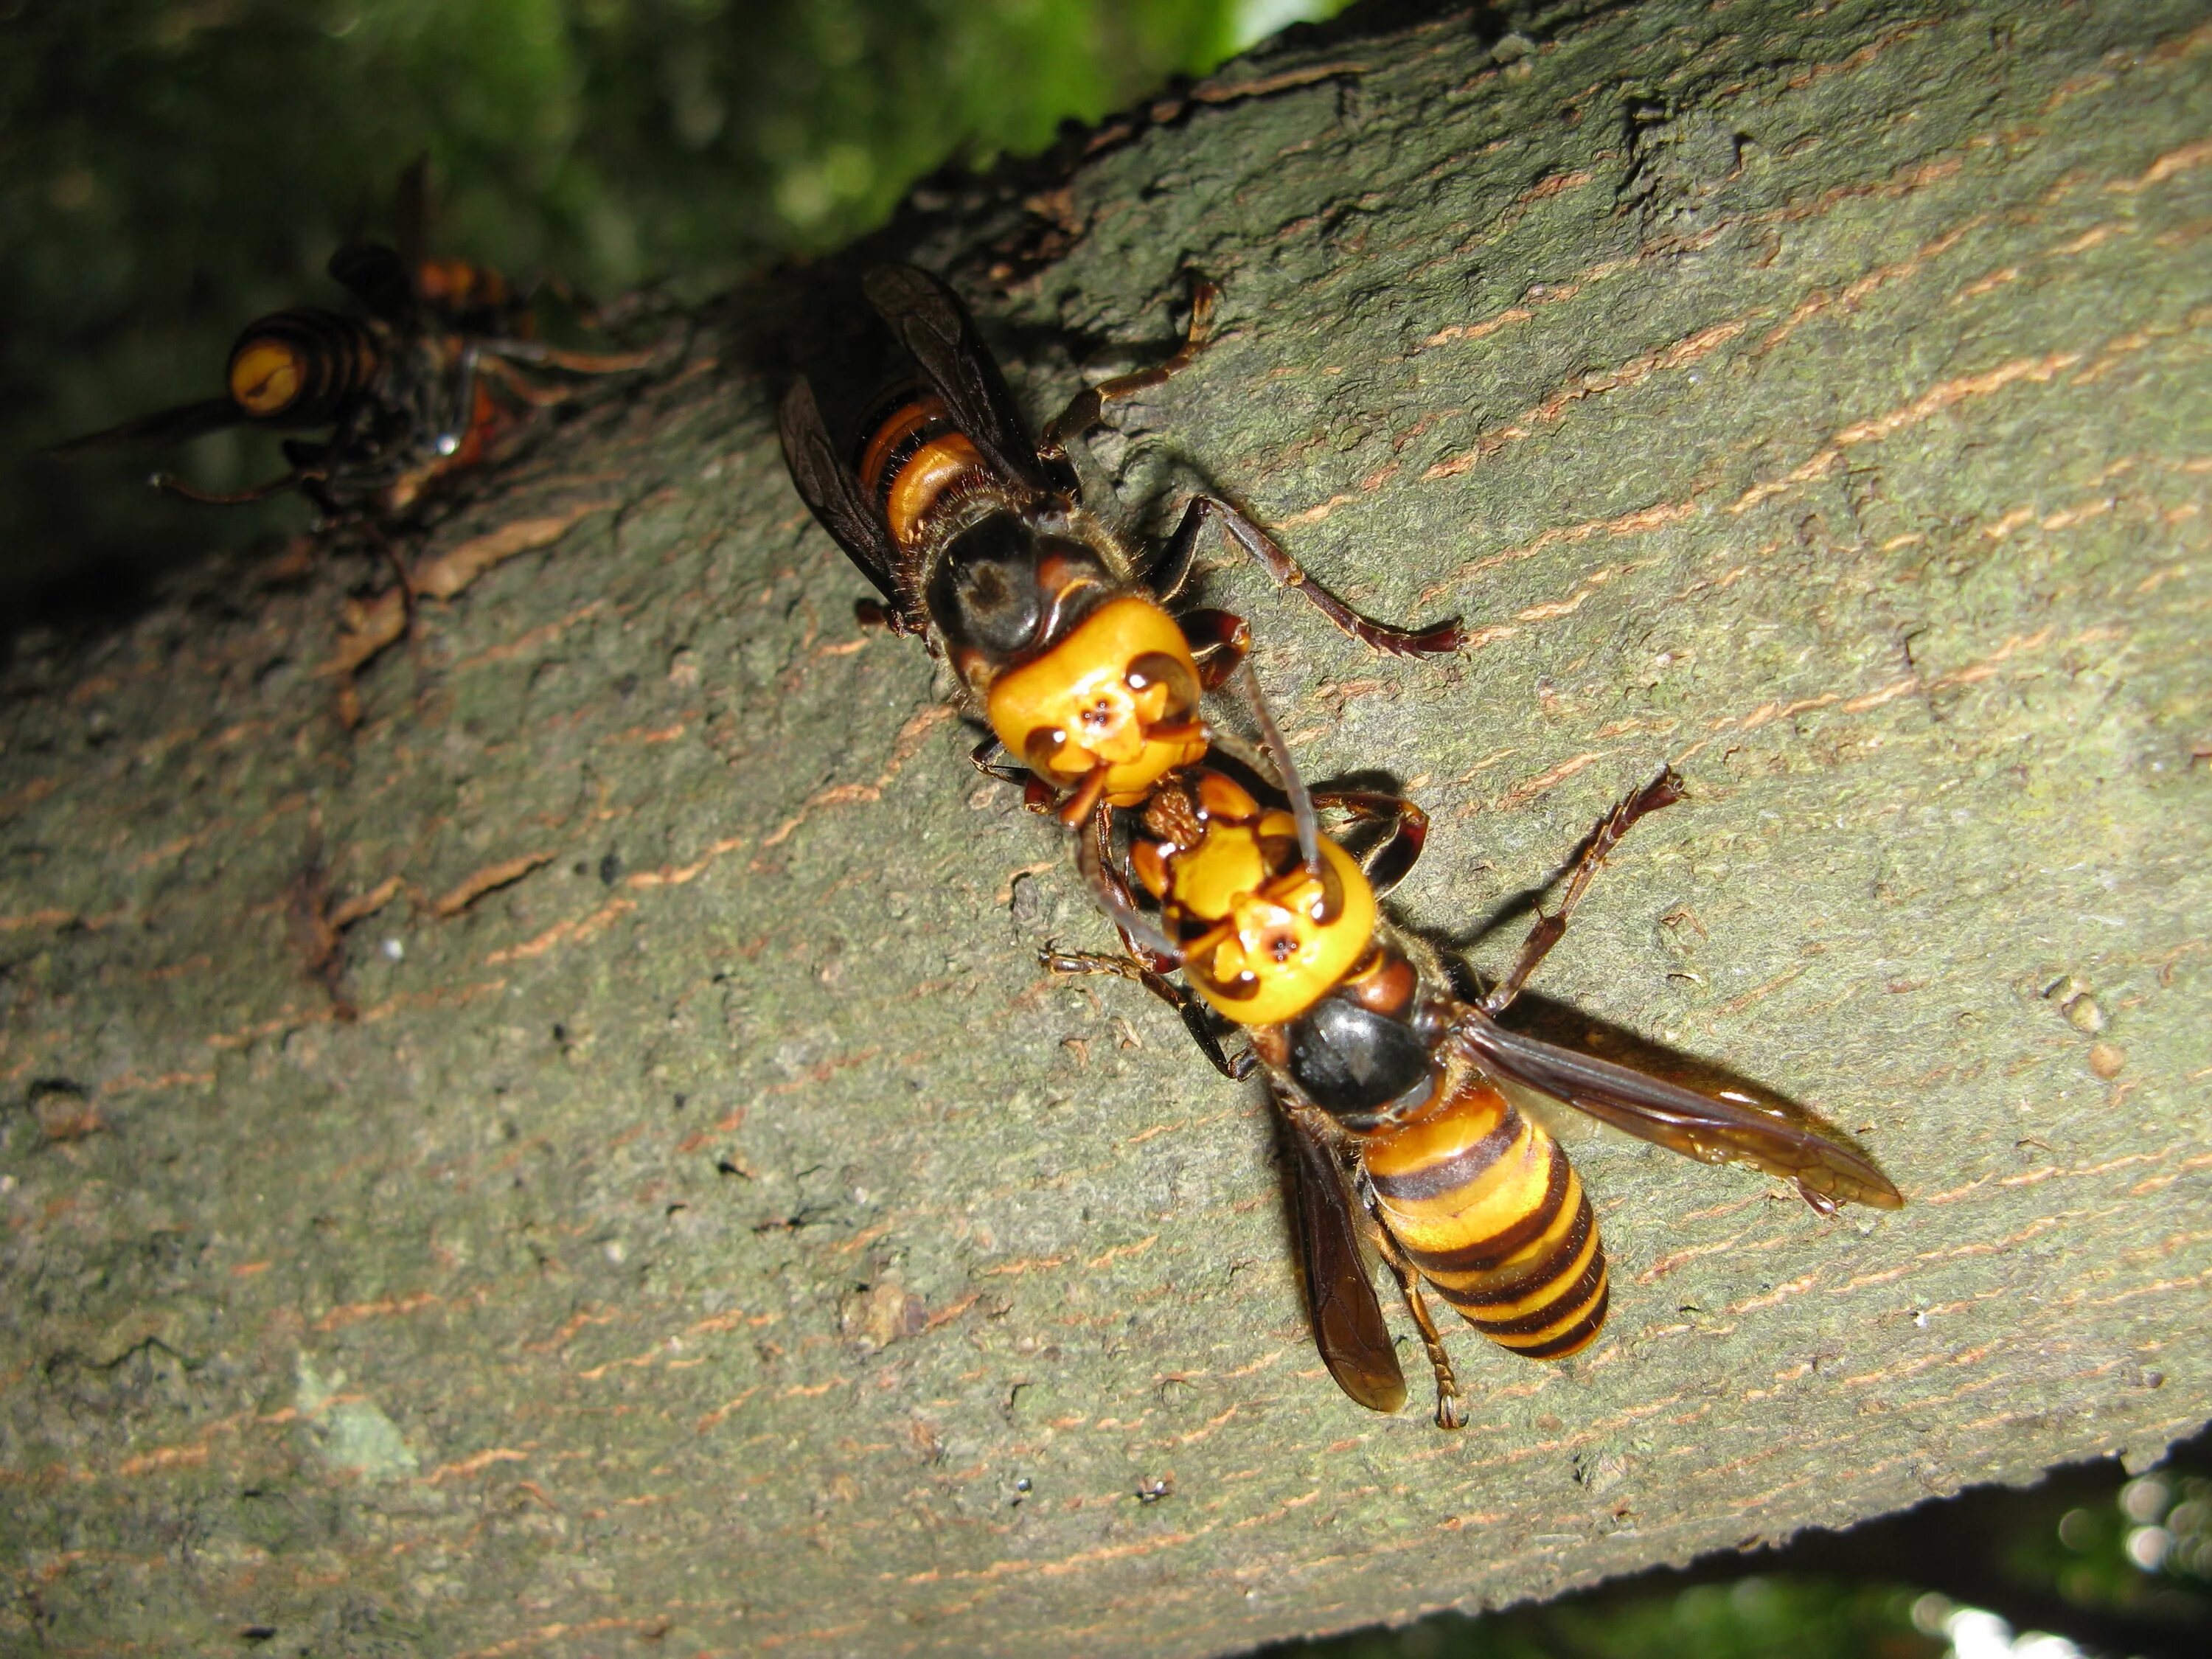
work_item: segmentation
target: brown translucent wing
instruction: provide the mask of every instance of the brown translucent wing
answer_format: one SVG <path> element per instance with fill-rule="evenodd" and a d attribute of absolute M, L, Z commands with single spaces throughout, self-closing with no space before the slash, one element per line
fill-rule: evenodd
<path fill-rule="evenodd" d="M 1407 1400 L 1407 1389 L 1393 1340 L 1374 1290 L 1361 1245 L 1359 1230 L 1334 1151 L 1304 1111 L 1279 1100 L 1290 1130 L 1295 1224 L 1313 1333 L 1318 1351 L 1337 1383 L 1355 1402 L 1379 1413 L 1395 1413 Z"/>
<path fill-rule="evenodd" d="M 57 457 L 72 455 L 89 449 L 133 444 L 163 445 L 184 442 L 243 422 L 246 417 L 236 404 L 226 397 L 178 406 L 48 447 L 41 453 Z"/>
<path fill-rule="evenodd" d="M 1817 1125 L 1703 1093 L 1620 1065 L 1572 1051 L 1506 1028 L 1471 1009 L 1455 1028 L 1455 1036 L 1485 1067 L 1644 1139 L 1706 1163 L 1743 1162 L 1796 1183 L 1808 1202 L 1824 1212 L 1847 1200 L 1881 1208 L 1899 1208 L 1905 1200 L 1887 1178 L 1864 1156 Z"/>
<path fill-rule="evenodd" d="M 410 273 L 417 270 L 427 256 L 430 242 L 429 154 L 426 151 L 418 154 L 400 173 L 395 198 L 394 228 L 396 252 L 404 270 Z"/>
<path fill-rule="evenodd" d="M 871 270 L 863 281 L 864 292 L 902 345 L 911 355 L 957 425 L 1004 477 L 1017 480 L 1043 494 L 1051 489 L 1000 371 L 957 295 L 937 278 L 911 265 L 887 264 Z"/>
<path fill-rule="evenodd" d="M 898 555 L 882 519 L 862 497 L 856 479 L 839 459 L 822 419 L 809 382 L 802 378 L 792 386 L 780 410 L 780 432 L 787 465 L 798 490 L 821 524 L 894 608 L 902 611 L 906 605 L 897 583 Z"/>

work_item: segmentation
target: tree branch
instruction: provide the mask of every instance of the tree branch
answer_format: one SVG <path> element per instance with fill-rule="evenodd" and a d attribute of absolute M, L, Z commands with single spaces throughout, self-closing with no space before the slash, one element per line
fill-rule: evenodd
<path fill-rule="evenodd" d="M 1368 37 L 1353 24 L 1238 67 L 1274 91 L 1193 100 L 1080 156 L 933 191 L 868 248 L 733 295 L 684 374 L 562 428 L 419 551 L 478 573 L 362 670 L 356 730 L 334 715 L 345 560 L 289 588 L 224 571 L 109 634 L 18 639 L 3 715 L 7 1086 L 90 1111 L 5 1120 L 4 1464 L 21 1591 L 0 1626 L 61 1646 L 218 1649 L 249 1626 L 320 1652 L 605 1653 L 663 1635 L 690 1652 L 1213 1652 L 1289 1634 L 1535 1595 L 2119 1449 L 2145 1457 L 2212 1414 L 2205 1344 L 2208 857 L 2206 233 L 2212 36 L 2201 4 L 1674 3 L 1603 10 L 1502 52 L 1461 18 Z M 1616 1263 L 1613 1325 L 1589 1354 L 1547 1370 L 1454 1335 L 1474 1422 L 1462 1437 L 1359 1411 L 1329 1386 L 1303 1328 L 1261 1102 L 1222 1082 L 1133 988 L 1046 983 L 1035 948 L 1107 942 L 1050 830 L 969 769 L 921 653 L 850 622 L 860 587 L 783 479 L 772 411 L 799 354 L 830 349 L 857 271 L 894 253 L 950 270 L 1036 410 L 1073 392 L 1077 363 L 1167 337 L 1185 265 L 1222 284 L 1218 343 L 1093 447 L 1124 510 L 1164 526 L 1193 473 L 1221 480 L 1330 587 L 1380 617 L 1466 616 L 1474 643 L 1450 663 L 1381 662 L 1233 565 L 1206 586 L 1255 623 L 1257 672 L 1311 775 L 1393 769 L 1436 823 L 1402 914 L 1442 933 L 1471 927 L 1551 872 L 1605 804 L 1671 759 L 1690 793 L 1623 848 L 1539 982 L 1546 1000 L 1801 1099 L 1861 1139 L 1913 1202 L 1826 1224 L 1763 1181 L 1564 1123 Z M 315 845 L 347 1001 L 310 978 L 289 912 Z M 520 520 L 562 526 L 490 566 L 459 554 Z"/>

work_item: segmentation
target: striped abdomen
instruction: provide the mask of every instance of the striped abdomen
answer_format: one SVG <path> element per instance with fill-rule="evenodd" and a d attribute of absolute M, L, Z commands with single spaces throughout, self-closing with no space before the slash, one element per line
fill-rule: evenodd
<path fill-rule="evenodd" d="M 896 542 L 909 550 L 921 544 L 923 520 L 948 490 L 964 483 L 987 481 L 991 476 L 987 464 L 970 440 L 953 424 L 941 399 L 928 392 L 900 395 L 870 426 L 855 470 L 864 493 L 878 505 Z"/>
<path fill-rule="evenodd" d="M 337 422 L 355 401 L 375 390 L 386 358 L 380 338 L 367 325 L 341 314 L 319 309 L 301 308 L 280 312 L 258 319 L 243 332 L 233 348 L 226 380 L 230 397 L 248 420 L 285 427 L 313 427 Z"/>
<path fill-rule="evenodd" d="M 413 296 L 457 328 L 467 332 L 520 332 L 526 330 L 529 318 L 504 276 L 496 270 L 460 258 L 426 258 L 418 263 L 414 275 Z"/>
<path fill-rule="evenodd" d="M 1456 1085 L 1439 1109 L 1418 1121 L 1364 1139 L 1360 1153 L 1389 1231 L 1425 1279 L 1483 1334 L 1528 1358 L 1560 1358 L 1589 1345 L 1603 1324 L 1607 1307 L 1607 1270 L 1590 1206 L 1566 1156 L 1547 1132 L 1522 1114 L 1492 1082 L 1480 1074 Z"/>

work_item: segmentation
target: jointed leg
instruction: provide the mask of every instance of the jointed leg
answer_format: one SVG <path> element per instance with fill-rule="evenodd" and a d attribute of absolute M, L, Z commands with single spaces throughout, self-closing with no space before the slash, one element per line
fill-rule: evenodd
<path fill-rule="evenodd" d="M 865 629 L 879 629 L 896 636 L 921 637 L 926 630 L 926 624 L 914 615 L 892 609 L 877 599 L 863 598 L 854 602 L 854 613 L 856 623 Z"/>
<path fill-rule="evenodd" d="M 1197 496 L 1186 510 L 1184 524 L 1209 516 L 1218 517 L 1228 536 L 1261 565 L 1278 585 L 1299 592 L 1341 630 L 1382 653 L 1403 655 L 1449 654 L 1458 650 L 1465 639 L 1456 619 L 1424 630 L 1403 630 L 1373 621 L 1348 606 L 1317 582 L 1259 526 L 1235 507 L 1213 496 Z"/>
<path fill-rule="evenodd" d="M 1358 790 L 1316 791 L 1312 797 L 1316 808 L 1346 811 L 1358 823 L 1389 823 L 1383 836 L 1358 861 L 1377 896 L 1388 895 L 1410 872 L 1425 847 L 1429 822 L 1426 812 L 1409 800 L 1382 792 Z"/>
<path fill-rule="evenodd" d="M 994 752 L 1006 753 L 999 738 L 994 734 L 981 740 L 971 750 L 969 759 L 976 770 L 998 781 L 1011 783 L 1027 783 L 1033 776 L 1027 768 L 1007 761 L 996 761 L 992 758 Z"/>
<path fill-rule="evenodd" d="M 401 597 L 405 627 L 411 635 L 416 624 L 417 592 L 409 562 L 398 545 L 374 520 L 365 520 L 360 527 L 377 556 L 392 568 L 395 586 Z"/>
<path fill-rule="evenodd" d="M 1250 648 L 1250 631 L 1243 619 L 1228 611 L 1213 609 L 1200 609 L 1180 613 L 1175 619 L 1191 648 L 1203 690 L 1217 690 L 1243 661 Z"/>
<path fill-rule="evenodd" d="M 1195 1043 L 1217 1069 L 1235 1080 L 1249 1076 L 1255 1061 L 1248 1049 L 1231 1059 L 1223 1049 L 1203 1002 L 1193 991 L 1165 977 L 1182 962 L 1173 945 L 1136 910 L 1133 892 L 1111 856 L 1111 811 L 1101 807 L 1078 832 L 1079 865 L 1120 933 L 1126 954 L 1118 957 L 1091 952 L 1040 951 L 1040 959 L 1049 970 L 1058 973 L 1109 972 L 1136 981 L 1176 1009 Z"/>
<path fill-rule="evenodd" d="M 1182 611 L 1176 619 L 1191 646 L 1205 690 L 1218 690 L 1249 652 L 1251 639 L 1247 623 L 1233 613 L 1209 607 Z M 1137 570 L 1136 576 L 1152 587 L 1156 599 L 1164 607 L 1172 607 L 1186 584 L 1194 565 L 1194 550 L 1206 526 L 1208 514 L 1203 497 L 1188 502 L 1176 527 L 1158 553 Z"/>
<path fill-rule="evenodd" d="M 1078 833 L 1076 843 L 1078 872 L 1121 935 L 1127 949 L 1150 970 L 1161 975 L 1181 967 L 1182 953 L 1135 905 L 1134 897 L 1120 872 L 1115 868 L 1110 847 L 1111 809 L 1100 805 Z"/>
<path fill-rule="evenodd" d="M 504 356 L 481 349 L 473 364 L 474 372 L 490 380 L 519 402 L 532 409 L 550 408 L 571 400 L 576 393 L 573 387 L 537 380 L 524 374 Z"/>
<path fill-rule="evenodd" d="M 1401 1255 L 1378 1218 L 1373 1230 L 1379 1251 L 1396 1279 L 1422 1340 L 1434 1374 L 1437 1395 L 1435 1423 L 1441 1429 L 1456 1430 L 1465 1425 L 1466 1412 L 1448 1353 L 1419 1288 L 1418 1273 Z"/>
<path fill-rule="evenodd" d="M 1195 550 L 1206 526 L 1206 514 L 1194 501 L 1188 504 L 1171 534 L 1148 556 L 1140 560 L 1135 573 L 1164 606 L 1172 606 L 1188 582 L 1195 564 Z"/>
<path fill-rule="evenodd" d="M 301 487 L 307 481 L 304 474 L 294 471 L 258 486 L 235 492 L 211 492 L 201 490 L 183 482 L 174 475 L 164 471 L 153 474 L 149 481 L 155 489 L 184 500 L 204 505 L 228 506 L 253 503 Z"/>
<path fill-rule="evenodd" d="M 1668 766 L 1650 782 L 1618 805 L 1597 827 L 1582 851 L 1553 913 L 1539 915 L 1511 971 L 1481 1000 L 1484 1012 L 1495 1017 L 1511 1003 L 1565 931 L 1570 916 L 1608 854 L 1639 818 L 1682 799 L 1680 778 Z"/>
<path fill-rule="evenodd" d="M 1249 1078 L 1256 1062 L 1249 1049 L 1229 1055 L 1207 1018 L 1205 1004 L 1194 993 L 1150 969 L 1136 953 L 1139 948 L 1132 944 L 1130 955 L 1117 956 L 1086 951 L 1064 952 L 1048 949 L 1038 951 L 1041 963 L 1050 972 L 1061 975 L 1108 973 L 1137 982 L 1176 1010 L 1194 1042 L 1218 1072 L 1235 1081 Z"/>
<path fill-rule="evenodd" d="M 591 375 L 624 373 L 652 366 L 660 355 L 651 349 L 611 352 L 585 352 L 555 347 L 527 340 L 489 339 L 478 342 L 478 349 L 487 362 L 498 362 L 508 374 L 510 362 L 521 362 L 574 374 Z"/>
<path fill-rule="evenodd" d="M 1191 313 L 1184 342 L 1172 356 L 1158 365 L 1103 381 L 1079 393 L 1064 410 L 1046 423 L 1038 446 L 1041 459 L 1065 465 L 1067 443 L 1100 424 L 1107 406 L 1158 385 L 1188 366 L 1206 346 L 1219 290 L 1203 277 L 1193 279 Z"/>

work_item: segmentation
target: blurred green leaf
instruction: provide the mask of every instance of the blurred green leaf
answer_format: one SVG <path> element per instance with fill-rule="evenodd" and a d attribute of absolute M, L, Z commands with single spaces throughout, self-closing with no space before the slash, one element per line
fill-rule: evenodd
<path fill-rule="evenodd" d="M 1042 148 L 1063 119 L 1090 120 L 1150 93 L 1173 74 L 1206 71 L 1260 29 L 1338 9 L 1340 0 L 0 0 L 0 447 L 8 456 L 0 594 L 89 559 L 128 567 L 148 549 L 230 543 L 302 520 L 298 505 L 200 514 L 149 496 L 139 482 L 158 458 L 120 455 L 58 465 L 30 455 L 40 445 L 216 391 L 230 340 L 252 317 L 285 304 L 337 303 L 322 262 L 347 234 L 387 234 L 392 181 L 415 154 L 434 156 L 434 246 L 529 277 L 550 270 L 601 296 L 658 276 L 702 295 L 769 257 L 833 246 L 882 220 L 910 183 L 957 154 L 972 161 Z M 282 468 L 259 434 L 228 434 L 179 458 L 198 482 L 230 489 Z"/>

